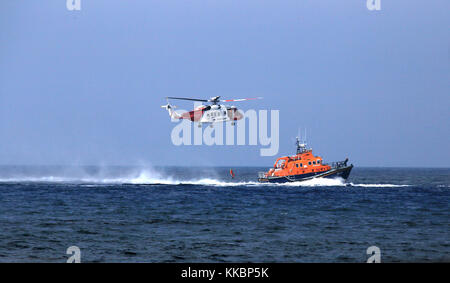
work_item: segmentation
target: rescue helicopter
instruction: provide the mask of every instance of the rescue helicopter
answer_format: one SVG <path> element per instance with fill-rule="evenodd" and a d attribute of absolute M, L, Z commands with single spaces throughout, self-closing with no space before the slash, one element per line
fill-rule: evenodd
<path fill-rule="evenodd" d="M 198 122 L 198 127 L 202 127 L 202 124 L 209 123 L 212 128 L 214 123 L 231 121 L 231 125 L 235 125 L 237 120 L 243 119 L 244 115 L 234 106 L 227 106 L 219 103 L 228 102 L 235 102 L 251 100 L 262 99 L 261 97 L 253 98 L 236 99 L 220 100 L 220 96 L 215 96 L 208 99 L 185 98 L 179 97 L 166 97 L 167 103 L 166 105 L 162 105 L 161 107 L 167 110 L 171 118 L 176 119 L 187 119 L 193 122 Z M 194 110 L 187 112 L 182 113 L 178 113 L 173 109 L 177 107 L 170 104 L 169 99 L 193 101 L 204 102 L 209 102 L 211 105 L 203 105 L 197 106 Z"/>

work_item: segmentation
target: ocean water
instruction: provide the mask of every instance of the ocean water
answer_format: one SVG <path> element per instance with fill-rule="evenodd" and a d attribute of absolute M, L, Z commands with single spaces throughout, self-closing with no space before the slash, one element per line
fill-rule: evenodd
<path fill-rule="evenodd" d="M 257 172 L 266 168 L 239 167 L 233 168 L 237 177 L 231 179 L 228 168 L 205 168 L 59 167 L 0 167 L 0 262 L 65 262 L 69 256 L 65 253 L 68 247 L 77 246 L 81 249 L 81 262 L 364 262 L 368 260 L 367 248 L 374 245 L 380 248 L 382 262 L 450 262 L 450 169 L 362 168 L 354 168 L 347 183 L 337 179 L 332 180 L 324 179 L 284 185 L 276 184 L 258 184 L 256 180 Z"/>

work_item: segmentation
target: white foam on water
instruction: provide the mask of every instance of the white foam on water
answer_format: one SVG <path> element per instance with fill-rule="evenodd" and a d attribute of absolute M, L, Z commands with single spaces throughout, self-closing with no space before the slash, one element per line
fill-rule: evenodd
<path fill-rule="evenodd" d="M 155 172 L 142 171 L 137 177 L 131 178 L 105 179 L 101 183 L 121 183 L 149 185 L 154 184 L 179 185 L 189 185 L 212 186 L 225 186 L 223 187 L 232 186 L 291 186 L 295 187 L 302 186 L 310 187 L 315 186 L 344 186 L 346 185 L 344 180 L 339 178 L 337 179 L 314 179 L 300 182 L 282 183 L 262 183 L 255 181 L 244 181 L 240 182 L 238 181 L 232 182 L 210 178 L 206 178 L 187 180 L 178 180 L 171 178 L 165 178 Z"/>
<path fill-rule="evenodd" d="M 436 187 L 441 188 L 446 188 L 444 187 L 449 188 L 450 188 L 450 185 L 439 185 Z"/>
<path fill-rule="evenodd" d="M 305 181 L 282 183 L 260 183 L 256 181 L 228 181 L 209 178 L 205 178 L 186 180 L 178 180 L 171 177 L 163 177 L 160 173 L 150 169 L 146 169 L 130 173 L 125 176 L 92 176 L 86 175 L 82 177 L 55 176 L 25 177 L 0 178 L 0 183 L 50 183 L 55 183 L 84 184 L 88 185 L 97 184 L 110 185 L 125 184 L 148 185 L 156 184 L 167 185 L 188 185 L 211 186 L 225 187 L 236 186 L 273 186 L 296 187 L 314 187 L 345 186 L 375 188 L 406 187 L 410 185 L 382 184 L 361 184 L 347 183 L 341 178 L 330 179 L 324 178 L 318 178 Z"/>
<path fill-rule="evenodd" d="M 118 178 L 108 178 L 101 180 L 102 183 L 121 184 L 127 183 L 130 184 L 158 184 L 175 185 L 179 184 L 179 182 L 170 178 L 166 178 L 162 177 L 159 173 L 153 171 L 147 170 L 142 170 L 138 175 Z"/>
<path fill-rule="evenodd" d="M 123 183 L 148 185 L 155 184 L 180 185 L 190 185 L 213 186 L 280 186 L 303 187 L 330 186 L 346 186 L 345 181 L 339 178 L 335 179 L 313 179 L 305 181 L 298 182 L 280 183 L 262 183 L 255 181 L 236 182 L 232 182 L 221 180 L 214 179 L 210 178 L 205 178 L 189 180 L 176 180 L 172 178 L 168 178 L 156 177 L 154 175 L 150 175 L 146 172 L 142 172 L 138 177 L 130 179 L 102 180 L 105 182 L 110 181 L 114 181 L 114 183 Z"/>
<path fill-rule="evenodd" d="M 375 187 L 379 187 L 381 188 L 386 187 L 390 188 L 395 187 L 407 187 L 411 185 L 405 185 L 387 184 L 358 184 L 350 183 L 348 184 L 354 187 L 369 187 L 367 188 Z"/>
<path fill-rule="evenodd" d="M 246 186 L 259 185 L 259 183 L 257 182 L 229 182 L 213 179 L 206 178 L 204 179 L 195 180 L 187 181 L 183 181 L 180 183 L 185 184 L 193 185 L 216 186 Z"/>
<path fill-rule="evenodd" d="M 101 174 L 97 176 L 91 176 L 88 174 L 84 174 L 84 176 L 75 177 L 69 176 L 21 176 L 4 178 L 0 178 L 0 183 L 47 183 L 70 183 L 101 184 L 118 184 L 129 183 L 133 184 L 148 183 L 155 183 L 176 184 L 178 183 L 168 178 L 162 178 L 159 173 L 155 172 L 151 170 L 143 170 L 136 173 L 131 173 L 126 176 L 102 176 Z"/>
<path fill-rule="evenodd" d="M 244 185 L 259 184 L 256 182 L 228 182 L 210 178 L 206 178 L 191 180 L 178 180 L 171 177 L 164 177 L 156 171 L 146 169 L 139 172 L 130 174 L 126 176 L 109 177 L 97 176 L 69 177 L 61 176 L 23 176 L 4 178 L 0 178 L 0 183 L 54 183 L 83 184 L 87 185 L 98 184 L 112 185 L 123 184 L 150 185 L 154 184 L 173 185 L 192 185 L 225 186 L 240 186 Z"/>
<path fill-rule="evenodd" d="M 155 172 L 143 171 L 137 177 L 133 178 L 111 179 L 102 181 L 106 182 L 123 183 L 148 185 L 155 184 L 178 185 L 192 185 L 215 186 L 236 186 L 257 185 L 260 183 L 256 182 L 230 182 L 209 178 L 205 178 L 189 180 L 178 180 L 168 177 L 162 177 L 159 173 Z"/>
<path fill-rule="evenodd" d="M 53 176 L 45 176 L 41 177 L 18 177 L 2 178 L 0 179 L 0 183 L 51 183 L 63 183 L 74 182 L 77 180 L 75 179 L 68 178 Z"/>

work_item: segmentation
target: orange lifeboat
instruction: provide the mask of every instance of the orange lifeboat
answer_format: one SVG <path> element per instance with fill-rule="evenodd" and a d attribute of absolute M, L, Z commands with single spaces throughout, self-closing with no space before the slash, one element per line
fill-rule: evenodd
<path fill-rule="evenodd" d="M 330 163 L 331 164 L 324 163 L 322 158 L 318 156 L 314 156 L 311 149 L 306 149 L 306 143 L 300 143 L 298 137 L 296 141 L 297 153 L 293 156 L 285 156 L 277 159 L 273 167 L 267 172 L 259 172 L 258 177 L 258 182 L 271 182 L 278 183 L 302 181 L 317 178 L 335 178 L 339 177 L 345 180 L 348 178 L 353 165 L 347 165 L 348 159 L 343 161 Z"/>

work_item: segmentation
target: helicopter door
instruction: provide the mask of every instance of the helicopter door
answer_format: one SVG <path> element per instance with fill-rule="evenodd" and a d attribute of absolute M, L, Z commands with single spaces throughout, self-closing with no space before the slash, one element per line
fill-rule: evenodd
<path fill-rule="evenodd" d="M 218 108 L 219 112 L 219 116 L 221 120 L 222 121 L 226 121 L 228 117 L 227 114 L 227 110 L 225 106 L 221 105 L 219 109 Z"/>

